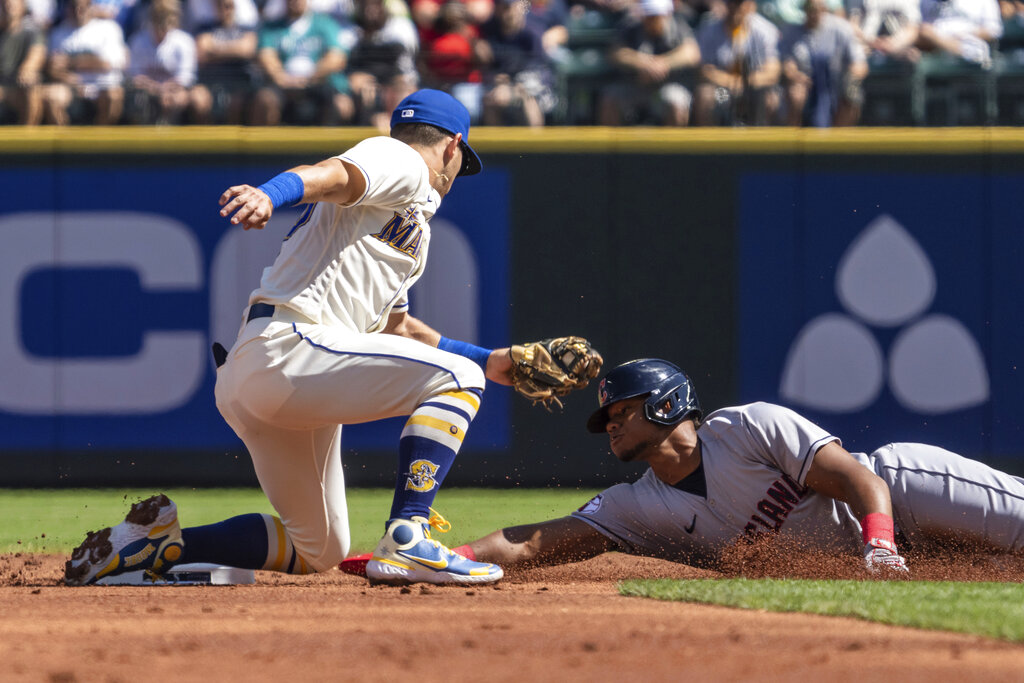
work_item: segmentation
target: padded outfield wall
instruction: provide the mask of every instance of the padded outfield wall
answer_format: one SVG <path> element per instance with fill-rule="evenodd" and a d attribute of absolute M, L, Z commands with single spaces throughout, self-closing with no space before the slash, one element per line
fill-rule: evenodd
<path fill-rule="evenodd" d="M 1024 316 L 1024 235 L 1018 198 L 1023 185 L 1024 135 L 1016 130 L 675 130 L 590 128 L 540 131 L 479 129 L 471 136 L 486 165 L 484 174 L 459 180 L 433 222 L 428 273 L 413 290 L 412 311 L 451 336 L 490 346 L 566 333 L 587 335 L 612 363 L 649 355 L 675 359 L 692 374 L 706 409 L 760 399 L 791 405 L 842 437 L 850 450 L 869 450 L 892 440 L 932 441 L 1019 473 L 1024 471 Z M 0 485 L 174 485 L 253 484 L 248 456 L 214 409 L 211 342 L 233 339 L 247 295 L 301 210 L 281 211 L 263 232 L 233 230 L 218 214 L 217 196 L 232 183 L 258 183 L 286 167 L 335 154 L 374 132 L 366 129 L 107 129 L 31 130 L 0 128 L 0 280 Z M 570 397 L 563 412 L 549 414 L 499 387 L 490 387 L 449 483 L 486 485 L 601 485 L 641 471 L 615 463 L 603 439 L 583 430 L 597 391 Z M 353 485 L 390 484 L 400 420 L 346 428 L 343 444 L 348 481 Z"/>

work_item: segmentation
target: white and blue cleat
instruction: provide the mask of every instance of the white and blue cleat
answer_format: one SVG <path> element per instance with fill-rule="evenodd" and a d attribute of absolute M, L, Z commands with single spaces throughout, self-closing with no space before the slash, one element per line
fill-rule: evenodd
<path fill-rule="evenodd" d="M 430 538 L 429 528 L 432 524 L 422 517 L 414 517 L 410 520 L 402 519 L 389 520 L 386 532 L 366 565 L 366 575 L 371 584 L 405 585 L 415 583 L 428 583 L 438 585 L 475 585 L 495 583 L 503 577 L 503 570 L 497 565 L 470 560 L 454 552 L 439 542 Z"/>
<path fill-rule="evenodd" d="M 65 584 L 73 586 L 90 585 L 103 578 L 128 572 L 144 570 L 154 579 L 180 559 L 183 551 L 183 543 L 175 504 L 164 495 L 160 494 L 134 504 L 123 522 L 115 526 L 89 533 L 83 543 L 75 549 L 65 567 Z"/>

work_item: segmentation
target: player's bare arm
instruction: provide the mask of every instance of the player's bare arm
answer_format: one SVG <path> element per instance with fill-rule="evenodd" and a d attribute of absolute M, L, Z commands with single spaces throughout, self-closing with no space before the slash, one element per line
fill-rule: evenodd
<path fill-rule="evenodd" d="M 443 338 L 441 334 L 422 321 L 404 312 L 391 314 L 384 332 L 412 338 L 432 346 L 438 346 Z M 485 375 L 489 380 L 499 384 L 512 385 L 512 363 L 509 346 L 489 351 L 484 364 Z"/>
<path fill-rule="evenodd" d="M 303 165 L 292 168 L 258 187 L 239 185 L 228 188 L 220 197 L 220 216 L 229 217 L 232 225 L 240 225 L 245 229 L 261 229 L 266 226 L 276 208 L 295 204 L 328 201 L 346 206 L 360 198 L 365 191 L 366 181 L 363 175 L 351 165 L 336 158 L 330 158 L 313 165 Z"/>
<path fill-rule="evenodd" d="M 848 504 L 858 519 L 862 519 L 867 515 L 873 513 L 882 513 L 891 516 L 892 512 L 890 494 L 888 488 L 882 479 L 855 460 L 842 446 L 833 441 L 822 447 L 815 456 L 805 480 L 806 485 L 817 492 Z"/>
<path fill-rule="evenodd" d="M 501 529 L 469 544 L 478 560 L 512 566 L 539 566 L 581 561 L 615 549 L 614 543 L 587 523 L 573 517 L 565 517 L 559 519 Z"/>
<path fill-rule="evenodd" d="M 490 381 L 507 386 L 513 385 L 513 364 L 510 347 L 502 347 L 492 351 L 487 360 L 485 367 L 485 375 Z"/>
<path fill-rule="evenodd" d="M 904 559 L 898 554 L 895 541 L 890 490 L 883 480 L 858 462 L 835 441 L 822 447 L 816 454 L 804 482 L 814 491 L 846 503 L 860 520 L 864 544 L 864 557 L 867 568 L 874 571 L 881 567 L 900 572 L 907 572 Z"/>
<path fill-rule="evenodd" d="M 362 197 L 366 189 L 366 178 L 354 165 L 332 157 L 312 166 L 301 167 L 296 171 L 303 181 L 305 188 L 304 202 L 327 201 L 347 207 Z"/>

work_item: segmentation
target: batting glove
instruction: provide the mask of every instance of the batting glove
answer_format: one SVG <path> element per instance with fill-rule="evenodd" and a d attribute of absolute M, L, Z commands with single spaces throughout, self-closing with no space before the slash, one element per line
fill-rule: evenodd
<path fill-rule="evenodd" d="M 903 573 L 910 573 L 903 558 L 898 554 L 895 544 L 883 539 L 873 538 L 864 546 L 864 556 L 866 568 L 874 574 L 884 568 L 891 571 Z"/>

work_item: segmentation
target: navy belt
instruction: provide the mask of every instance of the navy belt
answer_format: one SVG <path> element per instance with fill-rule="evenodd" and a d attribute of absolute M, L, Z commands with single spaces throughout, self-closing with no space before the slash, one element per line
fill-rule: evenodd
<path fill-rule="evenodd" d="M 247 322 L 250 322 L 255 319 L 269 317 L 273 317 L 276 306 L 264 303 L 254 303 L 250 308 L 247 317 Z"/>

